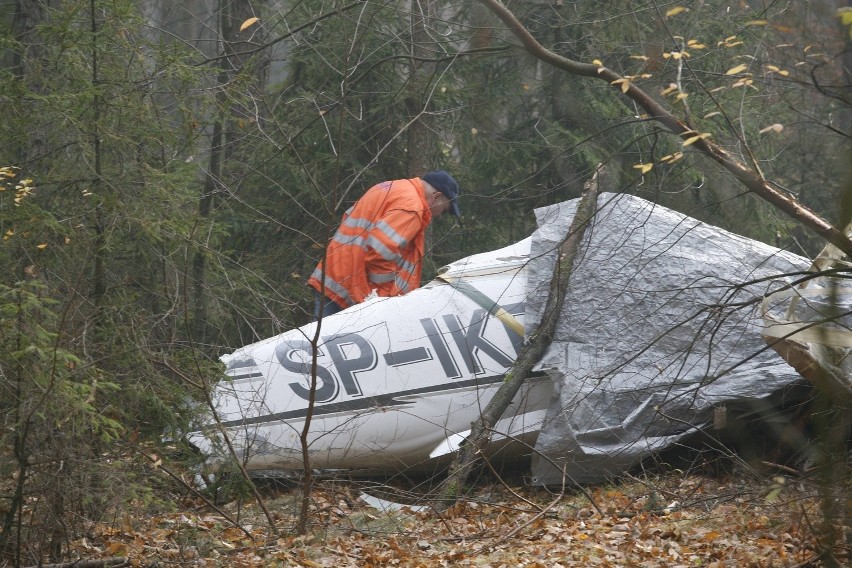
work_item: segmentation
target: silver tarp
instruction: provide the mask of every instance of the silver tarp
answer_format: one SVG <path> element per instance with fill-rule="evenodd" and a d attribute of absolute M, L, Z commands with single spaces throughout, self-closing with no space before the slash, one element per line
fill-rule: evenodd
<path fill-rule="evenodd" d="M 761 339 L 760 299 L 785 284 L 784 274 L 807 270 L 809 260 L 706 224 L 633 196 L 607 193 L 599 196 L 597 214 L 587 231 L 570 282 L 554 341 L 537 368 L 552 376 L 555 391 L 535 450 L 533 484 L 554 485 L 566 479 L 577 482 L 599 481 L 626 470 L 644 458 L 711 424 L 715 408 L 737 401 L 761 400 L 802 378 Z M 555 250 L 569 229 L 579 200 L 575 200 L 536 210 L 538 229 L 533 236 L 527 288 L 525 328 L 534 330 L 541 318 L 555 262 Z"/>

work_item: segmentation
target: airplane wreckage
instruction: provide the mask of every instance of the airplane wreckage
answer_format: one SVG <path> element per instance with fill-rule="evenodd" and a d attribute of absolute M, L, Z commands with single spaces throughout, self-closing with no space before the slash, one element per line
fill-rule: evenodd
<path fill-rule="evenodd" d="M 554 339 L 540 363 L 495 427 L 490 447 L 508 456 L 533 456 L 530 481 L 535 485 L 561 484 L 566 473 L 575 482 L 593 482 L 624 472 L 648 456 L 675 445 L 689 435 L 712 427 L 721 409 L 746 401 L 776 400 L 803 378 L 767 345 L 761 301 L 775 293 L 790 295 L 792 275 L 809 270 L 809 260 L 709 225 L 634 196 L 603 193 L 575 263 Z M 213 388 L 217 417 L 189 435 L 190 441 L 206 455 L 212 468 L 223 459 L 221 437 L 224 430 L 249 472 L 296 471 L 304 468 L 300 438 L 307 419 L 311 469 L 379 472 L 435 469 L 455 452 L 516 359 L 525 337 L 542 317 L 556 260 L 556 249 L 567 233 L 579 199 L 535 210 L 538 229 L 531 236 L 511 246 L 459 260 L 442 269 L 434 281 L 402 297 L 373 298 L 316 322 L 241 348 L 222 358 L 228 375 Z M 312 338 L 319 337 L 312 388 Z"/>

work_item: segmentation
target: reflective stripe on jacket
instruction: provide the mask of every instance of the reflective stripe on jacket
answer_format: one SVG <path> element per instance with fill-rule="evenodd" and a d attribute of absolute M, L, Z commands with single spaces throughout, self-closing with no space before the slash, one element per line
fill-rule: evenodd
<path fill-rule="evenodd" d="M 375 289 L 379 296 L 394 296 L 404 294 L 419 287 L 425 246 L 425 231 L 433 217 L 426 201 L 422 179 L 414 179 L 389 181 L 372 186 L 344 215 L 341 224 L 327 247 L 325 269 L 325 295 L 344 308 L 361 302 Z M 320 292 L 323 265 L 320 261 L 309 280 L 308 284 Z"/>

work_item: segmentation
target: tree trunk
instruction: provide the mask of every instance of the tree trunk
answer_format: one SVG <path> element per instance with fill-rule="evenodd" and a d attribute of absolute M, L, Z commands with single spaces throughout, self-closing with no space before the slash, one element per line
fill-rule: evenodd
<path fill-rule="evenodd" d="M 409 74 L 409 93 L 405 100 L 408 116 L 414 121 L 409 128 L 407 134 L 407 176 L 412 177 L 421 175 L 432 169 L 433 154 L 431 141 L 435 138 L 426 121 L 427 115 L 423 114 L 424 108 L 424 101 L 428 99 L 428 90 L 434 64 L 424 62 L 435 55 L 430 47 L 432 41 L 428 33 L 435 9 L 433 0 L 412 2 L 410 19 L 411 35 Z"/>
<path fill-rule="evenodd" d="M 458 499 L 469 476 L 491 439 L 491 429 L 506 410 L 535 365 L 541 358 L 551 343 L 563 305 L 575 258 L 578 254 L 585 230 L 595 214 L 602 170 L 601 166 L 587 184 L 568 233 L 559 248 L 542 321 L 534 332 L 529 333 L 516 361 L 509 370 L 496 393 L 486 406 L 478 419 L 472 425 L 471 433 L 466 439 L 450 467 L 448 476 L 439 489 L 442 498 L 441 507 L 449 507 Z"/>
<path fill-rule="evenodd" d="M 260 101 L 267 76 L 267 62 L 263 53 L 257 54 L 247 40 L 250 36 L 260 34 L 256 25 L 240 30 L 243 23 L 258 12 L 264 4 L 263 0 L 241 0 L 236 2 L 220 2 L 218 8 L 220 33 L 222 46 L 219 62 L 217 106 L 211 135 L 209 163 L 199 199 L 198 214 L 199 218 L 198 247 L 192 262 L 194 342 L 201 344 L 207 344 L 207 250 L 210 245 L 206 237 L 215 205 L 215 196 L 231 182 L 243 178 L 236 170 L 242 161 L 238 152 L 238 142 L 245 134 L 245 129 L 256 122 L 255 110 L 239 100 L 232 100 L 227 89 L 242 74 L 251 74 L 251 80 L 246 83 L 247 99 Z"/>

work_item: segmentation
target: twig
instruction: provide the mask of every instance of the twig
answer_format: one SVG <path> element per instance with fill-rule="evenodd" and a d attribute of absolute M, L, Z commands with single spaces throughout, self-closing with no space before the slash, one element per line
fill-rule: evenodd
<path fill-rule="evenodd" d="M 353 560 L 364 560 L 361 556 L 349 553 L 339 548 L 332 548 L 329 546 L 325 546 L 323 549 L 333 554 L 339 555 Z"/>
<path fill-rule="evenodd" d="M 133 449 L 151 461 L 156 467 L 164 472 L 170 477 L 182 485 L 196 496 L 204 501 L 208 505 L 234 526 L 239 529 L 253 541 L 256 539 L 250 532 L 207 498 L 195 488 L 161 464 L 157 458 L 149 455 L 134 445 Z"/>
<path fill-rule="evenodd" d="M 497 478 L 501 485 L 517 499 L 523 502 L 540 512 L 541 508 L 536 504 L 519 493 L 510 487 L 491 463 L 489 459 L 483 456 L 483 461 L 492 473 Z M 491 435 L 493 435 L 494 431 L 495 430 L 491 429 Z M 509 438 L 513 438 L 510 435 Z"/>
<path fill-rule="evenodd" d="M 761 464 L 765 466 L 785 472 L 795 476 L 801 476 L 803 472 L 794 468 L 789 467 L 781 464 L 765 461 L 761 461 Z"/>
<path fill-rule="evenodd" d="M 194 382 L 187 374 L 176 368 L 171 368 L 176 375 L 189 384 L 197 388 L 201 386 L 201 393 L 215 423 L 217 429 L 242 477 L 247 484 L 258 505 L 263 512 L 266 518 L 272 533 L 277 536 L 279 532 L 274 519 L 246 469 L 244 464 L 234 446 L 226 428 L 222 422 L 213 399 L 209 383 L 203 379 L 201 383 Z M 190 349 L 190 355 L 200 377 L 205 376 L 198 358 L 198 354 L 195 349 Z M 185 299 L 184 318 L 188 323 L 191 319 L 187 313 L 187 306 L 191 305 L 186 295 L 189 287 L 185 285 L 184 290 Z M 195 343 L 190 336 L 190 344 Z"/>
<path fill-rule="evenodd" d="M 815 568 L 820 565 L 820 555 L 815 555 L 810 558 L 796 565 L 792 568 Z"/>
<path fill-rule="evenodd" d="M 589 502 L 602 519 L 604 514 L 592 495 L 568 473 L 566 468 L 563 464 L 562 468 L 563 474 L 563 487 L 566 480 L 570 482 Z M 523 445 L 531 451 L 535 453 L 542 459 L 546 461 L 555 468 L 559 470 L 560 466 L 551 457 L 537 451 L 535 447 L 515 436 L 503 433 L 505 437 Z M 531 506 L 540 511 L 539 507 L 515 492 L 507 486 L 505 487 L 514 495 Z M 488 463 L 489 467 L 494 471 L 493 467 Z"/>
<path fill-rule="evenodd" d="M 567 463 L 563 467 L 563 479 L 560 493 L 549 503 L 530 519 L 526 522 L 516 527 L 498 540 L 479 549 L 476 554 L 482 554 L 494 549 L 495 547 L 511 538 L 516 534 L 542 517 L 560 501 L 564 497 L 565 491 L 565 481 L 567 477 L 567 471 L 566 473 Z"/>
<path fill-rule="evenodd" d="M 124 557 L 95 560 L 81 560 L 62 563 L 50 564 L 39 564 L 28 568 L 105 568 L 109 567 L 114 568 L 118 568 L 129 565 L 128 559 Z"/>

